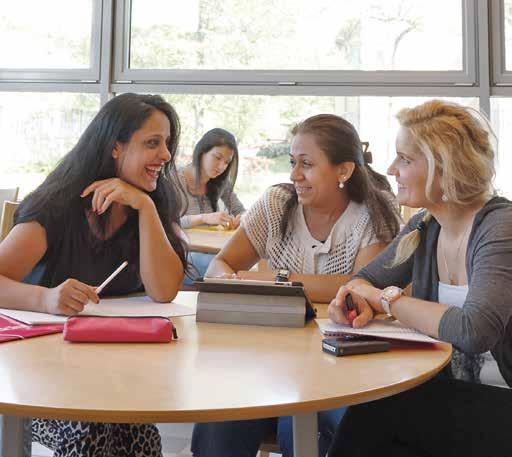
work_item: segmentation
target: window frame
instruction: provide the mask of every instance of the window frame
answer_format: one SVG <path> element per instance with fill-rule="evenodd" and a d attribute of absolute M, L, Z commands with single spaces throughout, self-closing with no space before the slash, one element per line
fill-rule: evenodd
<path fill-rule="evenodd" d="M 375 86 L 412 86 L 433 85 L 441 87 L 468 86 L 478 86 L 477 73 L 477 39 L 476 0 L 461 0 L 463 45 L 462 50 L 463 69 L 459 71 L 406 71 L 394 70 L 378 71 L 344 70 L 217 70 L 189 69 L 185 70 L 169 69 L 129 69 L 130 48 L 131 0 L 118 0 L 116 6 L 114 76 L 113 84 L 133 83 L 138 84 L 168 84 L 176 86 L 184 86 L 193 91 L 193 86 L 198 85 L 206 86 L 211 85 L 290 87 L 352 86 L 356 87 Z"/>
<path fill-rule="evenodd" d="M 490 3 L 491 25 L 492 23 L 491 32 L 493 84 L 496 86 L 512 86 L 512 70 L 506 70 L 506 55 L 505 32 L 504 0 L 499 1 L 491 1 Z"/>
<path fill-rule="evenodd" d="M 92 0 L 91 42 L 90 55 L 90 67 L 85 69 L 75 69 L 71 68 L 67 69 L 23 68 L 0 68 L 0 83 L 10 84 L 1 90 L 16 90 L 17 86 L 12 83 L 35 82 L 47 83 L 58 82 L 64 83 L 69 82 L 79 83 L 88 82 L 98 82 L 100 78 L 100 60 L 103 5 L 103 0 Z M 33 91 L 39 91 L 39 88 L 33 87 Z"/>

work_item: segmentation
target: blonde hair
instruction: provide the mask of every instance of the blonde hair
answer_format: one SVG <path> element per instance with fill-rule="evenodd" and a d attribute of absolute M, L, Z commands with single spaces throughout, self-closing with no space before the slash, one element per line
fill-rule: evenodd
<path fill-rule="evenodd" d="M 420 152 L 425 156 L 428 168 L 425 192 L 427 199 L 433 202 L 432 189 L 435 176 L 439 176 L 442 190 L 448 201 L 461 205 L 468 205 L 487 199 L 493 192 L 492 182 L 495 174 L 494 164 L 496 137 L 488 120 L 476 110 L 453 103 L 439 100 L 431 100 L 413 108 L 402 109 L 396 116 L 401 126 L 407 129 Z M 424 225 L 413 230 L 401 240 L 397 247 L 392 266 L 398 265 L 406 261 L 413 253 L 419 244 L 421 236 L 420 232 L 431 219 L 431 215 L 426 211 L 422 221 Z"/>

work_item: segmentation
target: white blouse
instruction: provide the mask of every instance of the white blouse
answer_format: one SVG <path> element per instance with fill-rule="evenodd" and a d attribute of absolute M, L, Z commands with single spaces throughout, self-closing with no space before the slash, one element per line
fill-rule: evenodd
<path fill-rule="evenodd" d="M 285 204 L 291 195 L 289 191 L 280 187 L 271 187 L 264 194 L 242 218 L 241 224 L 254 248 L 262 259 L 268 259 L 270 269 L 285 268 L 295 273 L 316 274 L 352 274 L 355 259 L 359 250 L 369 245 L 379 242 L 373 230 L 368 211 L 365 205 L 351 201 L 348 206 L 332 228 L 326 240 L 322 241 L 315 239 L 310 233 L 305 220 L 302 206 L 300 203 L 291 214 L 284 240 L 281 236 L 280 226 L 284 211 Z"/>

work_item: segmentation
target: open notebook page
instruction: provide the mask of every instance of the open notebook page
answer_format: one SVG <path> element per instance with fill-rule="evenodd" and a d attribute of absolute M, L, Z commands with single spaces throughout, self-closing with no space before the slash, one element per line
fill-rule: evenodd
<path fill-rule="evenodd" d="M 423 342 L 434 343 L 439 341 L 429 336 L 425 335 L 414 329 L 405 327 L 398 321 L 371 320 L 364 328 L 353 328 L 349 325 L 337 324 L 328 319 L 316 319 L 316 323 L 324 336 L 340 336 L 344 334 L 351 334 L 372 336 L 385 338 L 418 342 Z"/>
<path fill-rule="evenodd" d="M 173 317 L 191 315 L 196 315 L 195 306 L 188 304 L 191 300 L 180 300 L 179 294 L 174 301 L 170 303 L 156 303 L 146 296 L 126 297 L 106 299 L 101 299 L 99 304 L 89 303 L 85 308 L 81 315 L 114 316 L 152 316 Z M 64 323 L 68 316 L 58 316 L 50 314 L 36 312 L 7 309 L 0 308 L 0 313 L 19 321 L 31 325 Z"/>

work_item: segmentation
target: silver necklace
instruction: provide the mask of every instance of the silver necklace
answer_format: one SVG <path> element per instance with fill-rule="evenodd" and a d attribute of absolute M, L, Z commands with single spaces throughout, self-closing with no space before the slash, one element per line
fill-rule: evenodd
<path fill-rule="evenodd" d="M 444 240 L 441 246 L 441 253 L 446 271 L 448 276 L 449 284 L 454 286 L 456 283 L 455 279 L 456 279 L 454 275 L 450 273 L 450 270 L 449 270 L 444 247 Z M 455 259 L 455 263 L 457 266 L 461 247 L 466 236 L 472 224 L 469 224 L 461 236 L 458 245 L 456 252 Z"/>

